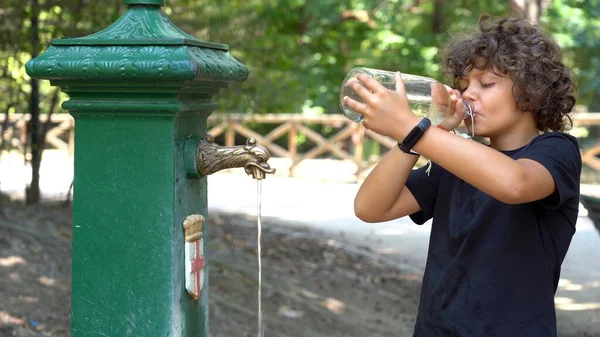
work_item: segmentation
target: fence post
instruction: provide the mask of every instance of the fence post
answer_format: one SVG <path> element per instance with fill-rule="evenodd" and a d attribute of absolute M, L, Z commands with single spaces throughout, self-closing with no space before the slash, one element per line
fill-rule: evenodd
<path fill-rule="evenodd" d="M 118 336 L 154 337 L 161 336 L 208 336 L 208 267 L 198 265 L 204 272 L 201 281 L 205 285 L 196 300 L 186 292 L 183 224 L 189 215 L 207 215 L 206 178 L 188 179 L 184 165 L 184 142 L 190 137 L 202 137 L 206 132 L 207 118 L 217 105 L 211 101 L 213 96 L 231 83 L 243 81 L 247 76 L 247 69 L 230 55 L 227 45 L 203 42 L 179 30 L 161 10 L 165 0 L 123 0 L 129 10 L 107 29 L 85 37 L 54 40 L 44 53 L 26 65 L 27 73 L 34 78 L 49 79 L 52 85 L 60 87 L 71 99 L 62 105 L 74 118 L 76 124 L 75 153 L 71 337 Z M 206 249 L 206 239 L 201 247 Z"/>

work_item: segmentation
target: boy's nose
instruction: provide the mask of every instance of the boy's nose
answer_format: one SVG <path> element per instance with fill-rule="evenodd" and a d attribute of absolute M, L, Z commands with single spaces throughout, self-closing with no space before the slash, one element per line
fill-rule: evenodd
<path fill-rule="evenodd" d="M 472 102 L 476 100 L 476 93 L 471 88 L 467 88 L 462 94 L 463 99 L 467 100 L 468 102 Z"/>

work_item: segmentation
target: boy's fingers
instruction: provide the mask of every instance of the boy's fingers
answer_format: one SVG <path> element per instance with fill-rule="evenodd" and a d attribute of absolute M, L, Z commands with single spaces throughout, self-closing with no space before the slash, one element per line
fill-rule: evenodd
<path fill-rule="evenodd" d="M 458 119 L 461 120 L 463 119 L 467 112 L 467 110 L 463 103 L 463 101 L 462 99 L 458 99 L 456 102 L 456 111 Z"/>
<path fill-rule="evenodd" d="M 456 112 L 459 118 L 462 118 L 466 113 L 466 109 L 463 103 L 462 95 L 459 90 L 452 89 L 451 94 L 454 100 L 456 108 Z"/>
<path fill-rule="evenodd" d="M 344 105 L 345 105 L 351 108 L 351 109 L 364 115 L 367 106 L 364 104 L 359 102 L 352 99 L 347 96 L 346 95 L 343 99 Z"/>
<path fill-rule="evenodd" d="M 371 77 L 363 74 L 358 74 L 357 78 L 367 89 L 374 93 L 382 93 L 387 91 L 387 89 Z M 362 96 L 361 94 L 361 97 L 366 98 Z"/>
<path fill-rule="evenodd" d="M 455 89 L 453 91 L 458 100 L 462 99 L 462 95 L 460 91 Z"/>
<path fill-rule="evenodd" d="M 401 74 L 400 72 L 396 72 L 395 75 L 395 91 L 399 93 L 404 93 L 405 91 L 405 85 L 402 79 Z"/>
<path fill-rule="evenodd" d="M 452 88 L 447 85 L 444 85 L 449 95 L 452 102 L 455 102 L 461 98 L 460 92 L 459 91 Z"/>
<path fill-rule="evenodd" d="M 363 81 L 355 81 L 351 83 L 350 84 L 355 91 L 364 101 L 368 101 L 370 98 L 370 91 L 363 85 Z"/>
<path fill-rule="evenodd" d="M 454 94 L 454 89 L 449 86 L 444 84 L 444 86 L 450 95 Z"/>

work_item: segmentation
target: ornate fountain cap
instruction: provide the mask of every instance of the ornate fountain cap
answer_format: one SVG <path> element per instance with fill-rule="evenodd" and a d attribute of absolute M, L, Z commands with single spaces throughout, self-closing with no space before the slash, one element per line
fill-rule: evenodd
<path fill-rule="evenodd" d="M 217 93 L 231 83 L 245 81 L 249 70 L 232 56 L 227 45 L 200 40 L 178 28 L 161 9 L 166 0 L 124 0 L 127 10 L 122 17 L 103 30 L 83 37 L 55 39 L 44 53 L 26 64 L 27 74 L 33 78 L 50 80 L 52 85 L 60 86 L 71 97 L 62 106 L 73 114 L 96 113 L 100 112 L 108 114 L 115 112 L 136 114 L 147 113 L 170 115 L 174 113 L 192 113 L 203 109 L 207 111 L 217 106 L 209 100 Z M 104 100 L 90 96 L 89 92 L 101 92 Z"/>
<path fill-rule="evenodd" d="M 125 0 L 125 5 L 134 5 L 138 4 L 143 5 L 141 4 L 152 5 L 163 6 L 165 5 L 165 1 L 163 0 Z"/>

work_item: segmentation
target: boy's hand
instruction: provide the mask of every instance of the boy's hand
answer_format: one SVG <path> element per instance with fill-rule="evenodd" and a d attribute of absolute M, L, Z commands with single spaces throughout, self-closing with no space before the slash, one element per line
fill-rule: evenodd
<path fill-rule="evenodd" d="M 449 86 L 445 86 L 446 90 L 447 90 L 450 97 L 451 102 L 448 106 L 447 116 L 440 125 L 443 129 L 449 131 L 454 129 L 460 125 L 464 118 L 467 112 L 467 110 L 463 104 L 462 100 L 462 96 L 460 91 L 453 89 Z"/>
<path fill-rule="evenodd" d="M 344 98 L 344 104 L 363 115 L 363 125 L 367 128 L 379 134 L 389 136 L 401 142 L 410 131 L 420 120 L 410 109 L 406 95 L 404 83 L 399 72 L 396 75 L 396 87 L 394 91 L 389 90 L 374 79 L 366 75 L 362 74 L 357 77 L 358 81 L 351 84 L 355 91 L 364 100 L 364 104 L 347 97 Z"/>

